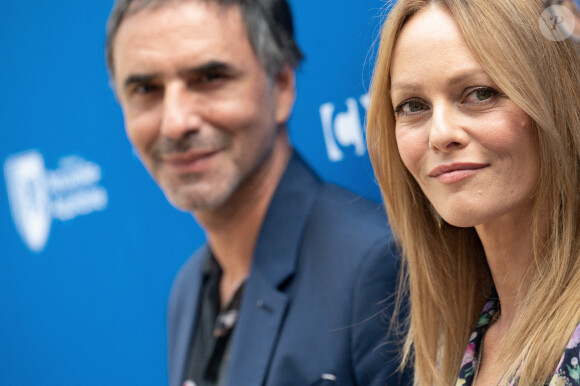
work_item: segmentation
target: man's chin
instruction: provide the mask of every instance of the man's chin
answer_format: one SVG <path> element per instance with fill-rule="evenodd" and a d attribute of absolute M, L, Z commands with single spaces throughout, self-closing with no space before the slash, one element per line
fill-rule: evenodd
<path fill-rule="evenodd" d="M 213 199 L 208 199 L 184 197 L 171 197 L 167 196 L 168 200 L 173 206 L 182 211 L 189 212 L 196 212 L 209 211 L 217 209 L 223 202 Z"/>
<path fill-rule="evenodd" d="M 178 209 L 187 212 L 199 212 L 212 211 L 217 209 L 225 203 L 230 195 L 217 193 L 215 191 L 211 192 L 206 191 L 204 192 L 200 192 L 183 189 L 177 192 L 173 191 L 163 190 L 169 202 Z"/>

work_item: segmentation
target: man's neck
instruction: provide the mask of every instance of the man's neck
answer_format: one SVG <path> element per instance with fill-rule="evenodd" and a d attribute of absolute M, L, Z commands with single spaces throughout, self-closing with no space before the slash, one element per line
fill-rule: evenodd
<path fill-rule="evenodd" d="M 194 213 L 196 218 L 205 230 L 210 247 L 223 272 L 221 288 L 222 305 L 229 298 L 230 294 L 249 273 L 257 240 L 266 214 L 275 191 L 286 168 L 292 153 L 285 130 L 278 135 L 271 155 L 267 159 L 249 179 L 242 184 L 225 205 L 216 210 L 199 213 Z"/>

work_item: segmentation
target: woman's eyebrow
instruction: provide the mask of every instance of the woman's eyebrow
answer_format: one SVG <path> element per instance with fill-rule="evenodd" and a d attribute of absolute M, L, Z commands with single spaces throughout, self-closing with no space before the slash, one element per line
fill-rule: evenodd
<path fill-rule="evenodd" d="M 482 69 L 469 69 L 457 73 L 447 80 L 447 86 L 454 86 L 463 82 L 467 80 L 481 80 L 482 78 L 489 79 L 489 75 Z M 415 82 L 410 82 L 400 81 L 392 84 L 389 92 L 391 96 L 394 91 L 418 91 L 422 89 L 421 83 Z"/>
<path fill-rule="evenodd" d="M 418 91 L 422 89 L 421 85 L 419 83 L 411 82 L 397 82 L 392 84 L 389 93 L 392 97 L 393 91 Z"/>

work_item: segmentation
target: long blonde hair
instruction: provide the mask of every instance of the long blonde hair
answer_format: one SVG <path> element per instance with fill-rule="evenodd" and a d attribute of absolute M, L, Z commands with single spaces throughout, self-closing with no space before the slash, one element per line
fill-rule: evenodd
<path fill-rule="evenodd" d="M 520 385 L 544 383 L 552 375 L 571 335 L 580 319 L 580 50 L 572 40 L 552 41 L 543 36 L 540 30 L 542 0 L 401 0 L 392 9 L 383 28 L 371 89 L 371 99 L 367 120 L 367 139 L 370 157 L 379 182 L 391 224 L 404 256 L 400 294 L 410 297 L 410 316 L 406 328 L 405 362 L 415 365 L 415 384 L 455 385 L 467 341 L 493 283 L 482 247 L 474 228 L 457 228 L 447 224 L 438 225 L 430 203 L 401 161 L 396 144 L 394 111 L 390 97 L 390 68 L 393 50 L 400 30 L 407 20 L 420 10 L 431 4 L 447 8 L 457 23 L 469 47 L 480 64 L 504 93 L 532 118 L 539 149 L 540 175 L 534 200 L 533 241 L 534 265 L 530 267 L 531 283 L 498 357 L 512 376 L 520 367 Z"/>

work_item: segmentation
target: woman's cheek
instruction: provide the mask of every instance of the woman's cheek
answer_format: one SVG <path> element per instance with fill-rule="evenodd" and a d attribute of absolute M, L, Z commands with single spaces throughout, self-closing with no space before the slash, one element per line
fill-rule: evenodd
<path fill-rule="evenodd" d="M 428 150 L 428 140 L 425 140 L 420 130 L 411 130 L 399 129 L 396 133 L 397 146 L 402 161 L 407 168 L 415 177 L 420 167 L 420 161 Z"/>

